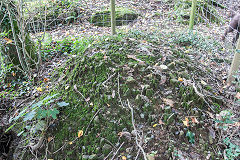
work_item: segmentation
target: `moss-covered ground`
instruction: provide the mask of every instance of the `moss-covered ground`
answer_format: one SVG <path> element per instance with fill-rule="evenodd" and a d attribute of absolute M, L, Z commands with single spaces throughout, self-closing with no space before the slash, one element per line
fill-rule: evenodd
<path fill-rule="evenodd" d="M 65 41 L 69 49 L 67 51 L 71 57 L 60 68 L 56 68 L 52 81 L 55 82 L 55 88 L 52 93 L 60 93 L 61 99 L 70 104 L 59 109 L 60 113 L 58 117 L 48 128 L 45 134 L 47 148 L 48 152 L 41 152 L 40 155 L 45 156 L 50 159 L 112 159 L 122 159 L 126 157 L 129 159 L 143 159 L 143 156 L 136 144 L 135 137 L 137 134 L 139 142 L 144 149 L 149 158 L 162 159 L 170 159 L 183 157 L 193 159 L 204 159 L 209 156 L 214 160 L 222 156 L 216 152 L 217 148 L 217 141 L 216 137 L 212 135 L 211 129 L 214 122 L 211 115 L 220 112 L 225 104 L 223 100 L 216 98 L 222 94 L 213 88 L 215 80 L 208 77 L 212 74 L 210 70 L 202 70 L 198 67 L 199 63 L 190 58 L 187 53 L 181 50 L 195 44 L 190 41 L 187 47 L 185 41 L 180 43 L 184 44 L 182 49 L 176 48 L 176 42 L 174 46 L 169 43 L 171 38 L 164 34 L 159 32 L 155 32 L 151 34 L 137 31 L 134 31 L 127 34 L 121 34 L 111 37 L 97 37 L 88 39 L 83 44 L 83 40 Z M 200 92 L 206 92 L 216 95 L 208 98 L 202 97 Z M 134 132 L 131 114 L 133 115 L 135 126 L 138 131 Z M 130 111 L 132 106 L 133 112 Z"/>

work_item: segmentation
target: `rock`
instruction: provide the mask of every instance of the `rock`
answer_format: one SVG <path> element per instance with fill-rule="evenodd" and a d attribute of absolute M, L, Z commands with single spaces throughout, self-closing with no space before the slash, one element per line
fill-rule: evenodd
<path fill-rule="evenodd" d="M 155 160 L 155 156 L 152 154 L 147 154 L 146 156 L 148 160 Z"/>
<path fill-rule="evenodd" d="M 97 158 L 97 155 L 95 154 L 91 155 L 90 155 L 88 159 L 92 160 Z"/>
<path fill-rule="evenodd" d="M 104 144 L 103 148 L 102 149 L 104 153 L 109 153 L 111 151 L 112 147 L 112 146 L 108 144 Z"/>
<path fill-rule="evenodd" d="M 116 25 L 119 26 L 126 25 L 131 22 L 138 18 L 138 14 L 131 10 L 127 8 L 116 8 Z M 91 23 L 97 26 L 101 26 L 110 27 L 111 25 L 111 17 L 110 10 L 104 10 L 106 11 L 101 11 L 96 13 L 89 19 L 90 23 Z"/>
<path fill-rule="evenodd" d="M 130 76 L 126 78 L 128 79 L 126 80 L 128 84 L 133 83 L 136 81 L 133 77 Z"/>
<path fill-rule="evenodd" d="M 89 159 L 89 155 L 83 155 L 82 158 L 84 160 Z"/>
<path fill-rule="evenodd" d="M 151 98 L 154 92 L 152 89 L 147 89 L 146 92 L 146 96 L 150 98 L 150 96 Z"/>
<path fill-rule="evenodd" d="M 170 69 L 174 69 L 175 67 L 175 62 L 172 62 L 170 63 L 166 66 Z"/>

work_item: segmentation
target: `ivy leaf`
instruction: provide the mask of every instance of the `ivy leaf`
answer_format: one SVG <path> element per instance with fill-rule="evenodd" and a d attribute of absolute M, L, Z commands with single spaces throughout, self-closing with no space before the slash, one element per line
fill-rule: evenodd
<path fill-rule="evenodd" d="M 28 120 L 32 120 L 34 117 L 36 113 L 34 109 L 33 111 L 30 112 L 25 115 L 23 121 L 24 119 L 24 122 Z"/>
<path fill-rule="evenodd" d="M 187 136 L 190 143 L 194 143 L 195 141 L 194 137 L 195 135 L 195 134 L 189 131 L 186 133 L 186 138 Z"/>
<path fill-rule="evenodd" d="M 69 103 L 64 102 L 60 102 L 56 104 L 60 107 L 64 107 L 69 105 Z"/>
<path fill-rule="evenodd" d="M 58 117 L 55 115 L 59 114 L 59 112 L 55 107 L 53 110 L 49 110 L 49 112 L 53 119 L 56 119 Z"/>

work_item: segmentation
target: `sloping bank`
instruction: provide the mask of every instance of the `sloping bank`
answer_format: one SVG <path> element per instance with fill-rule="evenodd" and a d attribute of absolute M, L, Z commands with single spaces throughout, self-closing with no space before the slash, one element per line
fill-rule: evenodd
<path fill-rule="evenodd" d="M 180 50 L 169 44 L 164 40 L 166 36 L 159 33 L 147 34 L 140 32 L 131 32 L 127 35 L 119 35 L 115 37 L 104 37 L 92 39 L 90 45 L 83 47 L 75 41 L 72 45 L 72 58 L 62 67 L 57 69 L 54 80 L 58 85 L 52 94 L 58 93 L 63 101 L 69 103 L 69 105 L 58 109 L 60 113 L 57 118 L 48 128 L 44 136 L 48 146 L 47 153 L 43 150 L 38 156 L 44 157 L 46 153 L 48 158 L 59 159 L 103 159 L 107 157 L 116 159 L 124 156 L 130 159 L 137 156 L 141 159 L 143 158 L 135 140 L 136 134 L 141 136 L 137 138 L 144 141 L 139 142 L 145 151 L 147 156 L 165 159 L 172 157 L 173 153 L 180 151 L 185 152 L 194 152 L 196 158 L 201 158 L 205 157 L 209 154 L 214 157 L 217 157 L 214 151 L 217 142 L 216 139 L 209 139 L 209 129 L 205 127 L 208 122 L 204 120 L 209 117 L 205 111 L 210 112 L 217 112 L 213 106 L 219 107 L 223 104 L 222 100 L 211 98 L 211 105 L 214 111 L 209 110 L 209 107 L 198 92 L 191 80 L 194 75 L 196 81 L 201 81 L 204 77 L 207 79 L 211 72 L 198 69 L 197 63 L 190 59 Z M 210 92 L 214 90 L 211 85 L 205 84 L 201 89 Z M 133 130 L 132 113 L 134 115 L 135 126 L 138 130 L 137 134 Z M 188 117 L 190 124 L 183 123 Z M 130 107 L 134 108 L 131 113 Z"/>

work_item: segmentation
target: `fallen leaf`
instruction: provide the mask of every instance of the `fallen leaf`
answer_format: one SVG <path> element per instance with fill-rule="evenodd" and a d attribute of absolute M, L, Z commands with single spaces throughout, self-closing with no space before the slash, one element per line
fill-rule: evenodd
<path fill-rule="evenodd" d="M 127 58 L 135 60 L 139 62 L 139 64 L 145 64 L 144 61 L 141 60 L 135 57 L 137 56 L 134 55 L 127 55 Z"/>
<path fill-rule="evenodd" d="M 38 86 L 37 91 L 42 92 L 42 88 L 40 86 L 39 88 Z"/>
<path fill-rule="evenodd" d="M 146 156 L 148 160 L 155 160 L 155 158 L 154 154 L 148 153 Z"/>
<path fill-rule="evenodd" d="M 128 159 L 124 156 L 122 156 L 122 160 L 126 160 Z"/>
<path fill-rule="evenodd" d="M 8 38 L 5 38 L 3 39 L 7 41 L 6 44 L 12 43 L 14 41 Z"/>
<path fill-rule="evenodd" d="M 161 78 L 160 85 L 164 84 L 167 80 L 166 74 L 165 76 L 164 74 Z"/>
<path fill-rule="evenodd" d="M 170 99 L 163 98 L 164 103 L 172 107 L 174 106 L 174 101 L 173 101 Z"/>
<path fill-rule="evenodd" d="M 194 123 L 199 124 L 199 121 L 195 118 L 197 117 L 191 117 L 192 123 Z"/>
<path fill-rule="evenodd" d="M 89 97 L 85 100 L 86 102 L 90 101 L 90 97 Z"/>
<path fill-rule="evenodd" d="M 112 98 L 115 98 L 115 90 L 113 90 L 112 93 Z"/>
<path fill-rule="evenodd" d="M 46 82 L 50 80 L 48 78 L 43 78 L 45 79 L 42 81 Z"/>
<path fill-rule="evenodd" d="M 105 55 L 104 56 L 104 60 L 107 60 L 108 57 Z"/>
<path fill-rule="evenodd" d="M 205 86 L 208 84 L 204 81 L 202 80 L 201 79 L 201 84 L 203 84 Z"/>
<path fill-rule="evenodd" d="M 185 117 L 185 121 L 183 121 L 183 124 L 188 127 L 189 125 L 189 121 L 187 117 Z"/>
<path fill-rule="evenodd" d="M 178 80 L 178 81 L 183 82 L 183 78 L 179 77 Z"/>
<path fill-rule="evenodd" d="M 238 92 L 235 97 L 238 99 L 240 99 L 240 93 Z"/>
<path fill-rule="evenodd" d="M 235 121 L 234 126 L 239 127 L 240 126 L 240 122 L 236 122 Z"/>
<path fill-rule="evenodd" d="M 166 124 L 161 120 L 159 120 L 159 124 L 161 125 Z"/>
<path fill-rule="evenodd" d="M 15 77 L 16 75 L 16 73 L 14 72 L 12 72 L 12 76 Z"/>
<path fill-rule="evenodd" d="M 83 137 L 83 130 L 79 130 L 78 133 L 78 137 L 79 139 L 82 135 Z"/>
<path fill-rule="evenodd" d="M 205 112 L 209 114 L 208 115 L 211 117 L 209 118 L 215 119 L 214 115 L 210 112 L 208 111 Z"/>
<path fill-rule="evenodd" d="M 68 36 L 70 35 L 70 32 L 68 30 L 65 35 Z"/>
<path fill-rule="evenodd" d="M 124 137 L 129 140 L 131 140 L 132 135 L 130 134 L 132 133 L 126 131 L 124 132 L 119 132 L 118 135 L 120 137 Z"/>
<path fill-rule="evenodd" d="M 72 145 L 73 143 L 74 142 L 70 141 L 69 144 Z"/>
<path fill-rule="evenodd" d="M 53 140 L 53 137 L 48 137 L 47 141 L 49 142 Z"/>
<path fill-rule="evenodd" d="M 159 124 L 154 124 L 153 127 L 155 127 Z"/>

